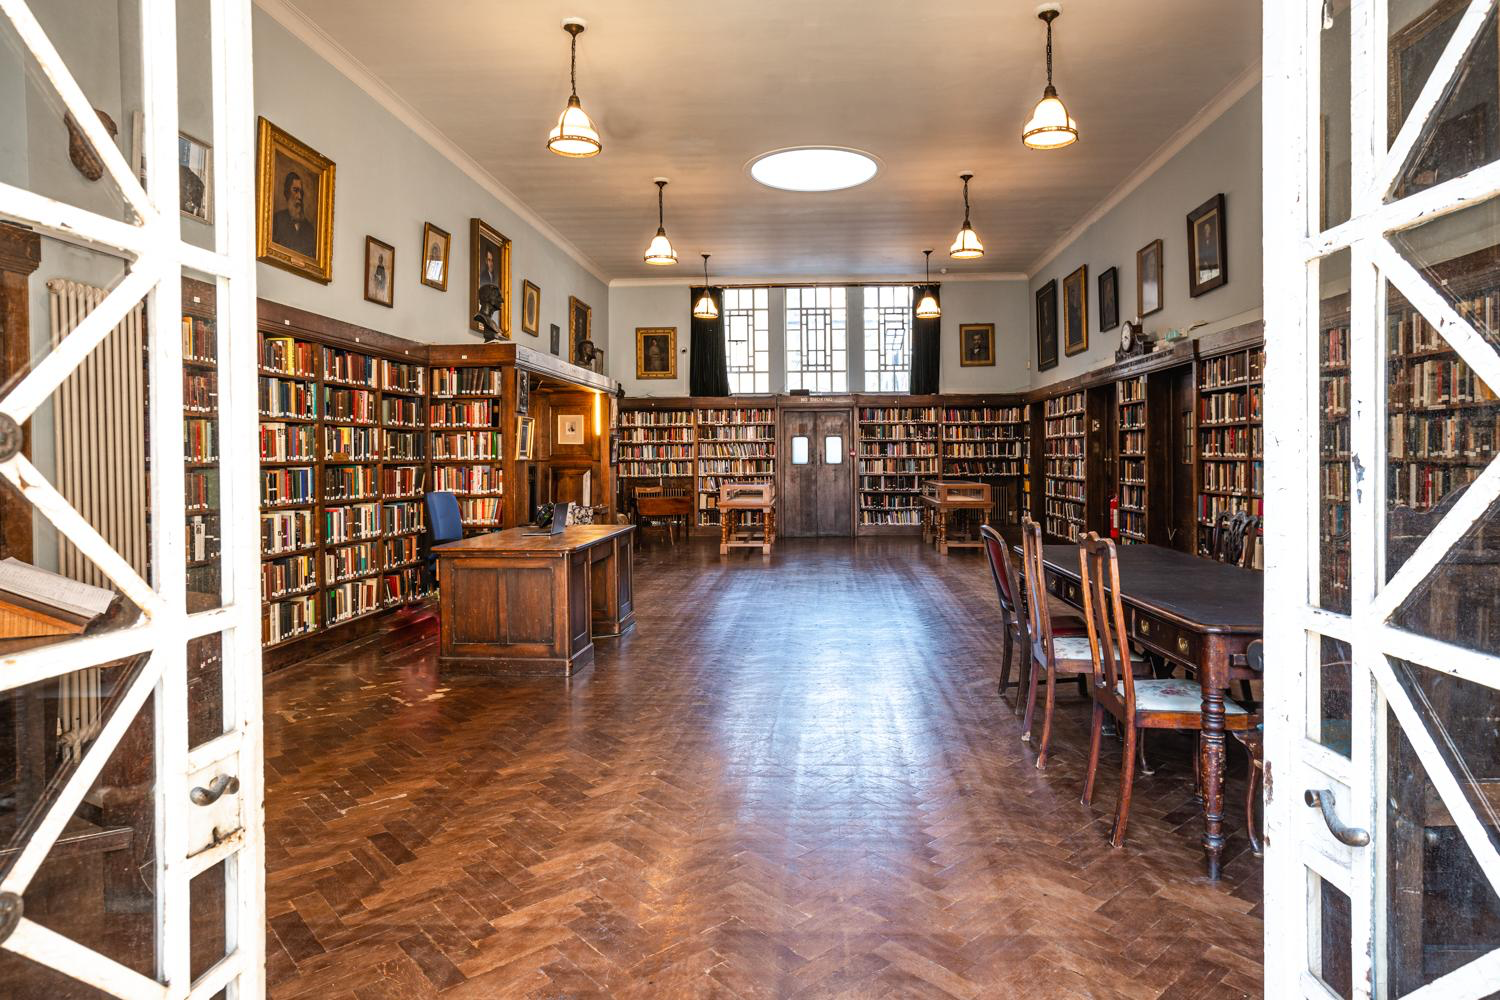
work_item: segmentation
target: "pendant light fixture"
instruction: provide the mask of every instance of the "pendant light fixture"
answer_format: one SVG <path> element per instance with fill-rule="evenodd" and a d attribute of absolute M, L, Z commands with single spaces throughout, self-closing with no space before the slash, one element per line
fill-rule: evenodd
<path fill-rule="evenodd" d="M 949 251 L 951 259 L 974 259 L 984 256 L 984 246 L 970 224 L 969 197 L 969 182 L 973 176 L 972 172 L 965 171 L 959 175 L 963 182 L 964 214 L 963 224 Z"/>
<path fill-rule="evenodd" d="M 660 177 L 653 179 L 658 188 L 659 214 L 659 227 L 644 254 L 644 261 L 648 264 L 660 266 L 673 265 L 677 263 L 677 255 L 666 235 L 664 227 L 664 215 L 663 192 L 669 179 Z"/>
<path fill-rule="evenodd" d="M 1061 5 L 1049 2 L 1038 8 L 1037 16 L 1047 25 L 1046 62 L 1047 84 L 1030 120 L 1023 127 L 1022 141 L 1026 146 L 1036 149 L 1059 149 L 1076 141 L 1078 137 L 1077 123 L 1070 117 L 1052 82 L 1052 23 L 1061 13 Z"/>
<path fill-rule="evenodd" d="M 571 37 L 571 53 L 570 74 L 571 94 L 555 128 L 550 133 L 546 146 L 553 152 L 566 157 L 579 158 L 591 157 L 599 153 L 602 147 L 598 131 L 590 118 L 581 107 L 576 88 L 576 60 L 577 36 L 585 30 L 586 22 L 579 18 L 567 18 L 562 23 L 562 27 Z"/>
<path fill-rule="evenodd" d="M 933 250 L 929 249 L 923 251 L 926 264 L 927 281 L 922 298 L 918 302 L 915 315 L 919 319 L 936 319 L 941 317 L 941 309 L 932 291 L 930 277 L 930 256 Z"/>
<path fill-rule="evenodd" d="M 702 253 L 704 265 L 704 288 L 703 293 L 694 305 L 692 313 L 694 318 L 712 320 L 719 318 L 719 310 L 713 299 L 709 285 L 708 268 L 709 253 Z"/>

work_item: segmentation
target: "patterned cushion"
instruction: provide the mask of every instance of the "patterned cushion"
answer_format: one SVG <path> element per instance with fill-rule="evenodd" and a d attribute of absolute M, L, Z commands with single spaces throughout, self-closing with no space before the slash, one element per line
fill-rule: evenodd
<path fill-rule="evenodd" d="M 1201 687 L 1195 682 L 1178 678 L 1151 679 L 1138 677 L 1135 681 L 1136 707 L 1137 711 L 1185 713 L 1201 713 L 1203 697 Z M 1245 715 L 1245 709 L 1226 697 L 1225 702 L 1225 715 Z M 1122 681 L 1117 684 L 1117 693 L 1123 698 L 1125 693 Z"/>
<path fill-rule="evenodd" d="M 1079 636 L 1065 636 L 1053 635 L 1053 655 L 1058 660 L 1073 660 L 1092 661 L 1092 656 L 1087 634 Z M 1145 658 L 1132 650 L 1131 659 L 1135 662 L 1143 662 Z"/>

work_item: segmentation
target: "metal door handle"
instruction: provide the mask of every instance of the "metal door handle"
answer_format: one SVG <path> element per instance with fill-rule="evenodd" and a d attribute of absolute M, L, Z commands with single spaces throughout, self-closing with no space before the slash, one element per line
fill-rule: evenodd
<path fill-rule="evenodd" d="M 237 777 L 228 775 L 219 775 L 211 781 L 210 786 L 206 788 L 199 786 L 193 788 L 190 792 L 190 799 L 195 805 L 206 806 L 214 803 L 226 792 L 232 795 L 237 793 L 239 789 L 239 782 Z"/>
<path fill-rule="evenodd" d="M 1327 789 L 1317 790 L 1307 789 L 1305 793 L 1305 802 L 1310 807 L 1317 807 L 1321 809 L 1322 817 L 1330 832 L 1340 843 L 1353 847 L 1367 846 L 1372 838 L 1366 830 L 1346 826 L 1334 812 L 1335 800 L 1334 792 Z"/>

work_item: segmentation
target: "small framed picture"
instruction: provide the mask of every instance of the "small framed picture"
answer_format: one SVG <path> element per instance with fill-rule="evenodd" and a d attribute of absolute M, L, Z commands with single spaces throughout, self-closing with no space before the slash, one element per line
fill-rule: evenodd
<path fill-rule="evenodd" d="M 523 332 L 533 335 L 539 335 L 540 291 L 539 287 L 528 280 L 524 280 L 521 316 L 521 328 Z"/>
<path fill-rule="evenodd" d="M 562 445 L 584 445 L 584 416 L 580 414 L 559 414 L 557 421 L 557 444 Z"/>
<path fill-rule="evenodd" d="M 1036 291 L 1036 327 L 1038 371 L 1045 371 L 1057 366 L 1059 361 L 1058 346 L 1057 301 L 1057 282 L 1053 278 Z"/>
<path fill-rule="evenodd" d="M 534 418 L 527 416 L 517 416 L 517 449 L 516 460 L 530 460 L 533 454 L 534 440 Z"/>
<path fill-rule="evenodd" d="M 641 379 L 673 379 L 677 377 L 677 330 L 673 328 L 636 328 L 636 378 Z"/>
<path fill-rule="evenodd" d="M 1069 357 L 1086 351 L 1088 347 L 1087 306 L 1087 266 L 1083 265 L 1064 278 L 1062 288 L 1063 305 L 1062 309 L 1064 354 Z"/>
<path fill-rule="evenodd" d="M 520 415 L 529 415 L 529 395 L 530 391 L 529 378 L 529 373 L 523 370 L 517 370 L 516 377 L 516 412 Z"/>
<path fill-rule="evenodd" d="M 560 356 L 561 346 L 561 329 L 559 324 L 550 324 L 550 352 L 555 356 Z"/>
<path fill-rule="evenodd" d="M 486 340 L 510 339 L 510 287 L 511 241 L 485 222 L 472 217 L 470 239 L 470 329 L 484 334 Z"/>
<path fill-rule="evenodd" d="M 424 224 L 422 245 L 421 282 L 440 291 L 447 291 L 451 237 L 449 233 L 429 222 Z"/>
<path fill-rule="evenodd" d="M 185 133 L 179 133 L 179 156 L 180 208 L 182 214 L 207 224 L 213 224 L 212 197 L 213 190 L 212 167 L 212 147 L 205 143 Z"/>
<path fill-rule="evenodd" d="M 960 324 L 959 335 L 961 352 L 960 363 L 962 367 L 994 366 L 995 362 L 994 341 L 995 327 L 991 322 L 982 324 Z"/>
<path fill-rule="evenodd" d="M 365 249 L 365 280 L 364 299 L 388 307 L 393 306 L 394 247 L 367 234 Z"/>
<path fill-rule="evenodd" d="M 332 259 L 335 163 L 262 117 L 258 122 L 257 223 L 257 260 L 325 284 L 332 280 Z"/>
<path fill-rule="evenodd" d="M 1144 317 L 1163 309 L 1163 241 L 1158 239 L 1137 250 L 1137 317 Z"/>
<path fill-rule="evenodd" d="M 1112 266 L 1100 273 L 1098 280 L 1098 311 L 1100 332 L 1111 330 L 1119 325 L 1118 288 L 1118 273 L 1116 267 Z"/>
<path fill-rule="evenodd" d="M 1227 284 L 1227 261 L 1225 196 L 1221 193 L 1214 196 L 1187 216 L 1190 297 L 1196 297 Z"/>

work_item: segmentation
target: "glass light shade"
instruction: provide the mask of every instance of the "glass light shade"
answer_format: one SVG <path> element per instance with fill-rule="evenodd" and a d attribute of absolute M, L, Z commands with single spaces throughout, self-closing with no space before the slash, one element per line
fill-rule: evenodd
<path fill-rule="evenodd" d="M 879 166 L 873 157 L 863 151 L 833 147 L 800 147 L 770 152 L 753 160 L 748 167 L 751 177 L 763 185 L 777 189 L 802 192 L 822 192 L 846 189 L 866 183 L 878 173 Z"/>
<path fill-rule="evenodd" d="M 1070 118 L 1062 101 L 1057 97 L 1055 89 L 1049 86 L 1034 110 L 1032 117 L 1023 128 L 1023 143 L 1031 148 L 1042 149 L 1060 148 L 1078 140 L 1078 130 L 1076 122 Z"/>
<path fill-rule="evenodd" d="M 916 317 L 920 319 L 936 319 L 941 317 L 941 309 L 934 295 L 929 291 L 923 295 L 916 308 Z"/>
<path fill-rule="evenodd" d="M 568 103 L 559 118 L 557 126 L 550 133 L 547 145 L 550 150 L 560 155 L 578 158 L 593 156 L 600 152 L 602 146 L 598 132 L 589 116 L 582 109 L 578 98 L 575 94 L 569 98 Z"/>
<path fill-rule="evenodd" d="M 675 251 L 667 237 L 663 228 L 659 228 L 657 233 L 646 250 L 644 257 L 644 261 L 649 264 L 661 266 L 670 265 L 677 263 L 677 256 Z"/>
<path fill-rule="evenodd" d="M 972 259 L 982 257 L 984 253 L 984 248 L 976 233 L 971 227 L 966 225 L 958 234 L 949 251 L 951 258 L 960 259 Z"/>
<path fill-rule="evenodd" d="M 719 311 L 710 293 L 706 290 L 695 303 L 692 313 L 693 317 L 706 320 L 717 319 L 719 315 Z"/>

